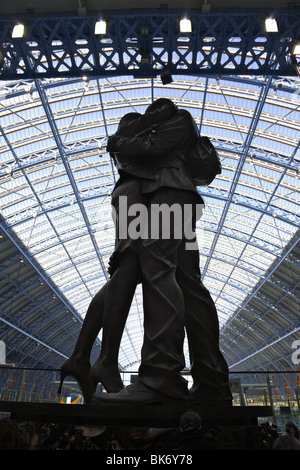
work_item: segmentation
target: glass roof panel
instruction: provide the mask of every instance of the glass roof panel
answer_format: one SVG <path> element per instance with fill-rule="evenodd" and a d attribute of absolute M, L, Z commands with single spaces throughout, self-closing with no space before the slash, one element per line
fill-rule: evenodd
<path fill-rule="evenodd" d="M 300 101 L 295 93 L 292 80 L 260 77 L 199 77 L 177 75 L 169 85 L 163 85 L 159 79 L 120 77 L 77 79 L 51 79 L 2 83 L 0 106 L 0 184 L 1 210 L 5 225 L 16 233 L 28 251 L 28 256 L 37 261 L 82 318 L 92 297 L 106 281 L 108 260 L 114 246 L 114 228 L 111 216 L 110 195 L 118 176 L 105 149 L 105 138 L 116 131 L 119 120 L 125 113 L 133 111 L 143 113 L 153 98 L 169 97 L 179 106 L 191 111 L 203 135 L 209 135 L 218 149 L 224 170 L 208 188 L 202 187 L 198 189 L 205 199 L 206 207 L 197 228 L 200 252 L 200 263 L 204 281 L 216 302 L 221 326 L 225 324 L 243 302 L 299 228 L 300 215 L 299 194 L 299 115 Z M 141 286 L 138 286 L 124 334 L 119 358 L 120 366 L 125 369 L 139 362 L 143 333 L 143 310 Z M 284 85 L 277 87 L 278 80 Z"/>

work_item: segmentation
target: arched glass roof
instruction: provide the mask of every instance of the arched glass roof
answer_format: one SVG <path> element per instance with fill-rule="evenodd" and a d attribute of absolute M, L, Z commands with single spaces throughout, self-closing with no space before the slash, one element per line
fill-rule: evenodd
<path fill-rule="evenodd" d="M 106 281 L 108 260 L 114 248 L 114 229 L 111 216 L 110 195 L 118 176 L 105 147 L 106 137 L 115 132 L 120 119 L 126 112 L 135 111 L 143 113 L 152 100 L 161 97 L 171 98 L 179 107 L 189 110 L 199 126 L 201 133 L 210 137 L 220 153 L 223 171 L 210 186 L 198 188 L 206 203 L 204 214 L 197 227 L 203 280 L 215 300 L 219 316 L 223 349 L 233 342 L 231 335 L 227 336 L 229 326 L 255 288 L 260 284 L 276 261 L 284 259 L 287 246 L 294 240 L 298 241 L 300 220 L 299 179 L 300 164 L 299 137 L 300 81 L 296 78 L 235 76 L 215 77 L 175 75 L 171 84 L 163 85 L 160 79 L 124 76 L 100 78 L 65 78 L 0 82 L 0 171 L 1 227 L 22 248 L 22 258 L 35 263 L 35 270 L 53 282 L 53 292 L 67 300 L 76 316 L 83 319 L 91 298 Z M 120 367 L 124 369 L 138 366 L 143 334 L 142 293 L 138 286 L 124 334 L 119 359 Z M 293 328 L 299 328 L 299 295 L 295 294 L 296 303 Z M 289 330 L 283 325 L 278 335 Z M 235 362 L 230 351 L 226 359 Z M 237 336 L 243 337 L 242 328 Z"/>

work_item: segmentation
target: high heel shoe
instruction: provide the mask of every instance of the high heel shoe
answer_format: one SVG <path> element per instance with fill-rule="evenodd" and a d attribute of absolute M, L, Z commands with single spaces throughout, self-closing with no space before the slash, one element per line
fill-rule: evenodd
<path fill-rule="evenodd" d="M 124 385 L 121 379 L 119 371 L 115 367 L 107 368 L 100 364 L 100 362 L 96 362 L 91 368 L 89 373 L 90 381 L 93 393 L 95 393 L 98 383 L 100 382 L 108 393 L 116 393 L 123 389 Z"/>
<path fill-rule="evenodd" d="M 93 393 L 90 381 L 89 374 L 90 370 L 90 366 L 79 366 L 75 364 L 71 358 L 70 358 L 61 366 L 60 373 L 61 374 L 59 387 L 58 390 L 59 397 L 61 394 L 63 383 L 67 376 L 72 376 L 77 382 L 80 388 L 84 398 L 85 404 L 90 404 L 92 397 Z"/>

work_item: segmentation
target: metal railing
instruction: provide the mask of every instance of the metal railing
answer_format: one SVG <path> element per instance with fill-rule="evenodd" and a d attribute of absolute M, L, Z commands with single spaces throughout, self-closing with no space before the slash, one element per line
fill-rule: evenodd
<path fill-rule="evenodd" d="M 243 371 L 230 373 L 230 384 L 232 392 L 234 406 L 271 406 L 272 414 L 269 419 L 281 429 L 286 421 L 293 421 L 300 427 L 300 371 Z M 48 403 L 83 404 L 83 399 L 80 389 L 76 381 L 71 377 L 67 377 L 63 384 L 62 395 L 58 397 L 57 392 L 60 379 L 60 370 L 22 368 L 0 365 L 0 401 L 10 401 Z M 121 375 L 124 385 L 128 385 L 137 379 L 137 371 L 121 371 Z M 183 373 L 190 386 L 193 383 L 188 371 Z M 99 383 L 97 391 L 101 391 L 103 387 Z"/>

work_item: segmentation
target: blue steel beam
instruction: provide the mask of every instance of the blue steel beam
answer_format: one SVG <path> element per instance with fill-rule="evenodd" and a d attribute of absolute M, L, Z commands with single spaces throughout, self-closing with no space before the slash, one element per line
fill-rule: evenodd
<path fill-rule="evenodd" d="M 53 286 L 49 281 L 48 277 L 42 272 L 40 271 L 27 253 L 15 240 L 13 236 L 7 229 L 5 225 L 0 221 L 0 229 L 3 233 L 7 234 L 6 235 L 16 247 L 20 254 L 37 273 L 40 278 L 41 279 L 48 285 L 53 292 L 60 300 L 66 307 L 69 311 L 70 310 L 70 306 L 65 303 L 65 301 L 57 290 L 53 288 Z M 80 320 L 80 318 L 76 312 L 72 311 L 73 315 Z"/>
<path fill-rule="evenodd" d="M 247 244 L 274 256 L 275 256 L 282 247 L 273 243 L 262 240 L 257 236 L 250 235 L 239 230 L 231 228 L 223 227 L 222 228 L 218 227 L 216 223 L 208 222 L 205 227 L 206 232 L 212 232 L 216 236 L 224 235 L 230 239 L 239 240 Z M 278 220 L 283 220 L 281 221 L 287 222 L 294 226 L 298 227 L 297 221 L 291 221 L 283 216 L 278 216 Z M 253 210 L 264 213 L 261 209 L 255 206 L 249 206 L 244 206 Z M 214 255 L 210 252 L 208 253 L 204 253 L 208 259 L 212 259 Z M 12 227 L 15 225 L 9 222 L 9 218 L 6 221 L 6 226 Z M 272 217 L 272 212 L 264 212 Z M 73 236 L 67 240 L 72 240 L 76 238 L 76 236 Z M 28 215 L 28 220 L 32 219 Z M 23 219 L 27 221 L 27 216 Z M 104 252 L 100 255 L 103 256 Z M 58 243 L 56 243 L 52 246 L 54 246 Z M 291 213 L 286 213 L 289 215 Z"/>
<path fill-rule="evenodd" d="M 258 349 L 257 350 L 257 345 L 253 348 L 256 350 L 252 353 L 230 365 L 230 369 L 231 368 L 235 367 L 245 361 L 249 360 L 250 358 L 262 353 L 273 346 L 278 344 L 278 343 L 282 342 L 292 335 L 299 332 L 300 328 L 300 327 L 299 327 L 281 336 L 276 338 L 276 339 L 262 347 Z"/>
<path fill-rule="evenodd" d="M 250 364 L 249 360 L 255 356 L 256 352 L 270 350 L 275 343 L 279 343 L 282 339 L 281 347 L 285 347 L 285 340 L 292 342 L 293 338 L 299 331 L 299 326 L 289 330 L 289 333 L 285 333 L 283 329 L 274 333 L 272 337 L 265 335 L 261 336 L 260 341 L 257 341 L 258 337 L 258 329 L 254 330 L 252 340 L 249 337 L 250 326 L 244 329 L 246 330 L 248 335 L 244 336 L 239 332 L 234 331 L 230 334 L 222 335 L 222 342 L 220 343 L 220 347 L 226 356 L 230 369 L 236 365 L 237 358 L 241 362 L 245 362 L 248 368 Z M 258 356 L 259 366 L 264 367 L 263 361 L 261 361 L 261 357 Z M 248 348 L 250 344 L 252 348 Z M 245 353 L 241 353 L 242 349 Z"/>
<path fill-rule="evenodd" d="M 37 80 L 36 82 L 36 86 L 42 102 L 50 127 L 57 145 L 58 150 L 63 163 L 71 185 L 79 208 L 80 210 L 93 246 L 103 272 L 106 279 L 108 278 L 107 270 L 105 266 L 98 246 L 91 228 L 90 224 L 85 208 L 79 195 L 76 182 L 69 163 L 64 151 L 64 147 L 58 130 L 54 119 L 52 113 L 49 103 L 47 99 L 46 94 L 43 88 Z"/>
<path fill-rule="evenodd" d="M 272 199 L 275 197 L 277 189 L 280 187 L 281 183 L 284 178 L 286 173 L 286 168 L 281 174 L 268 201 L 264 206 L 264 212 L 268 210 L 271 205 Z M 252 232 L 253 234 L 257 232 L 256 231 L 263 217 L 263 212 L 261 212 L 260 215 Z M 290 158 L 291 162 L 294 158 L 296 154 L 300 144 L 300 140 L 295 148 Z M 243 250 L 241 252 L 236 262 L 238 266 L 240 260 L 241 260 L 244 253 L 246 249 L 246 245 Z M 219 296 L 223 293 L 220 291 Z M 223 288 L 224 290 L 225 285 L 225 283 Z"/>
<path fill-rule="evenodd" d="M 3 278 L 8 280 L 15 294 L 13 298 L 14 302 L 17 302 L 18 291 L 22 288 L 22 296 L 29 307 L 34 305 L 38 314 L 39 311 L 53 323 L 60 324 L 60 329 L 55 331 L 66 332 L 61 336 L 64 343 L 62 348 L 59 348 L 56 340 L 56 346 L 47 345 L 47 337 L 43 336 L 43 340 L 33 332 L 32 328 L 26 326 L 26 321 L 23 325 L 22 319 L 28 320 L 30 326 L 30 315 L 35 313 L 32 310 L 23 315 L 22 311 L 18 309 L 18 321 L 16 321 L 16 316 L 10 318 L 10 313 L 14 313 L 9 304 L 5 309 L 6 299 L 2 296 L 3 301 L 0 307 L 1 319 L 1 323 L 8 327 L 7 331 L 14 335 L 21 334 L 23 338 L 29 338 L 35 345 L 40 344 L 45 348 L 45 351 L 51 351 L 57 355 L 58 349 L 65 350 L 66 346 L 66 338 L 70 335 L 70 331 L 66 329 L 66 324 L 62 324 L 56 321 L 57 311 L 53 303 L 53 308 L 49 309 L 49 304 L 53 299 L 53 292 L 56 297 L 55 302 L 59 303 L 59 308 L 65 307 L 71 314 L 81 322 L 83 320 L 64 299 L 49 281 L 46 275 L 39 269 L 26 252 L 15 239 L 13 235 L 7 230 L 5 226 L 0 223 L 0 229 L 11 241 L 16 248 L 15 257 L 19 259 L 20 254 L 27 265 L 33 268 L 38 278 L 43 281 L 48 291 L 48 301 L 40 298 L 41 302 L 38 302 L 35 296 L 31 295 L 29 291 L 23 289 L 24 281 L 22 273 L 21 284 L 13 280 L 10 275 L 6 276 L 6 274 L 2 273 Z M 20 356 L 20 360 L 14 362 L 26 361 L 26 356 L 31 356 L 34 349 L 34 345 L 27 354 L 24 350 Z M 17 350 L 12 342 L 10 349 L 17 355 Z M 40 356 L 33 354 L 34 360 L 40 361 Z M 65 357 L 61 351 L 59 355 Z M 12 295 L 12 291 L 10 291 L 10 300 Z M 19 260 L 20 270 L 22 265 Z M 41 326 L 39 320 L 37 325 Z M 48 360 L 47 364 L 52 364 Z M 22 270 L 26 269 L 22 266 Z M 24 303 L 21 306 L 23 309 Z"/>
<path fill-rule="evenodd" d="M 230 327 L 231 324 L 238 315 L 249 303 L 257 294 L 261 289 L 269 280 L 279 267 L 284 263 L 288 256 L 292 251 L 299 243 L 300 239 L 300 234 L 299 234 L 291 245 L 284 249 L 281 256 L 274 265 L 268 274 L 261 280 L 253 291 L 235 312 L 222 328 L 221 333 L 223 333 L 226 329 Z"/>
<path fill-rule="evenodd" d="M 246 158 L 248 154 L 255 131 L 267 96 L 269 89 L 271 83 L 272 77 L 269 77 L 266 83 L 262 85 L 260 96 L 258 100 L 253 114 L 252 121 L 249 128 L 246 138 L 243 145 L 243 149 L 230 187 L 229 194 L 227 199 L 218 224 L 218 229 L 210 248 L 210 252 L 208 256 L 204 267 L 202 273 L 203 278 L 204 278 L 208 268 L 211 256 L 214 250 L 217 243 L 222 230 L 224 227 L 225 220 L 234 196 L 236 187 L 238 183 L 243 167 Z"/>
<path fill-rule="evenodd" d="M 274 290 L 272 297 L 273 301 L 264 288 L 265 280 L 255 291 L 239 310 L 242 315 L 235 315 L 226 323 L 221 336 L 222 340 L 221 347 L 224 346 L 227 355 L 230 359 L 230 367 L 233 367 L 233 363 L 238 356 L 242 361 L 246 361 L 249 368 L 249 360 L 254 357 L 253 351 L 260 350 L 263 343 L 259 344 L 255 343 L 252 351 L 247 350 L 243 358 L 237 351 L 237 347 L 243 342 L 249 331 L 249 327 L 256 332 L 260 329 L 255 326 L 256 321 L 262 322 L 262 326 L 265 325 L 267 333 L 271 330 L 270 317 L 274 317 L 273 324 L 281 330 L 271 336 L 265 337 L 264 343 L 271 346 L 282 339 L 292 338 L 299 330 L 297 312 L 295 311 L 292 318 L 286 314 L 286 309 L 290 310 L 290 300 L 294 300 L 295 306 L 299 304 L 299 296 L 297 296 L 300 283 L 298 276 L 292 276 L 295 282 L 287 288 L 276 289 L 276 285 L 273 284 Z M 278 262 L 268 278 L 266 287 L 272 282 L 272 278 L 276 273 L 281 262 Z M 295 270 L 299 269 L 299 265 L 289 262 L 288 255 L 284 257 L 284 266 L 288 262 L 289 267 L 291 263 Z M 255 307 L 251 312 L 250 303 L 253 305 L 258 302 L 262 304 L 262 308 Z M 236 322 L 243 323 L 245 319 L 247 321 L 243 330 L 239 327 L 237 328 Z M 266 305 L 264 293 L 267 295 L 271 305 Z M 267 351 L 269 346 L 265 346 L 262 351 Z M 282 318 L 282 324 L 276 320 Z M 264 366 L 260 358 L 259 365 Z M 252 316 L 253 322 L 248 323 Z M 296 244 L 300 241 L 298 237 Z M 293 244 L 292 249 L 297 245 Z M 269 320 L 266 318 L 269 314 Z M 289 328 L 289 333 L 286 332 Z"/>
<path fill-rule="evenodd" d="M 200 122 L 198 126 L 200 135 L 201 135 L 202 125 L 204 118 L 205 105 L 207 96 L 208 88 L 208 84 L 209 80 L 207 76 L 205 82 L 205 87 L 203 97 L 202 108 L 201 113 Z"/>
<path fill-rule="evenodd" d="M 280 305 L 285 299 L 291 295 L 289 292 L 285 292 L 284 295 L 280 296 L 277 300 L 276 304 L 270 306 L 267 302 L 263 302 L 260 298 L 252 299 L 258 301 L 262 304 L 263 308 L 263 313 L 257 310 L 257 314 L 250 311 L 245 307 L 242 312 L 248 313 L 253 319 L 252 324 L 248 319 L 246 323 L 244 317 L 235 317 L 235 322 L 241 323 L 245 327 L 239 331 L 239 336 L 242 338 L 246 336 L 249 327 L 255 331 L 257 335 L 258 329 L 259 328 L 255 328 L 255 323 L 260 322 L 266 327 L 266 332 L 274 331 L 276 337 L 281 336 L 280 332 L 275 330 L 270 323 L 265 321 L 263 317 L 267 317 L 268 312 L 273 312 L 278 317 L 282 317 L 285 322 L 290 324 L 290 327 L 292 327 L 292 331 L 299 329 L 298 323 L 286 317 L 283 312 L 280 311 Z M 299 282 L 294 286 L 294 290 L 298 289 L 300 282 Z M 226 347 L 230 348 L 230 343 L 226 343 Z"/>
<path fill-rule="evenodd" d="M 287 223 L 295 227 L 299 227 L 300 221 L 300 216 L 290 211 L 278 206 L 272 206 L 267 203 L 260 202 L 251 197 L 234 193 L 233 202 L 238 206 L 261 213 L 263 215 L 275 216 L 279 220 Z M 113 187 L 113 183 L 109 182 L 91 190 L 84 192 L 80 192 L 80 197 L 81 201 L 86 201 L 101 198 L 104 200 L 109 198 Z M 61 197 L 56 197 L 55 200 L 43 201 L 43 205 L 38 207 L 38 214 L 47 214 L 58 209 L 70 206 L 71 196 L 70 194 L 70 201 L 66 201 L 66 196 L 62 195 Z M 33 207 L 18 211 L 11 215 L 6 217 L 6 226 L 13 227 L 17 224 L 32 219 L 33 215 L 37 209 Z M 210 198 L 223 201 L 228 201 L 228 191 L 215 187 L 211 186 L 209 187 L 202 187 L 200 190 L 201 195 L 210 197 Z"/>
<path fill-rule="evenodd" d="M 39 196 L 36 192 L 26 172 L 21 168 L 22 173 L 36 200 L 37 200 L 39 208 L 43 208 L 43 203 L 41 200 Z M 1 125 L 0 126 L 0 131 L 9 149 L 15 160 L 19 167 L 19 160 L 16 154 L 3 129 Z M 45 213 L 46 216 L 49 223 L 49 224 L 59 240 L 60 240 L 60 237 L 48 213 Z M 74 268 L 78 271 L 78 275 L 81 276 L 76 265 L 73 262 L 72 258 L 63 242 L 61 242 L 69 258 L 73 264 Z M 59 296 L 59 292 L 55 290 L 55 294 Z M 82 277 L 82 281 L 84 284 L 84 280 Z M 87 289 L 88 291 L 88 286 Z"/>
<path fill-rule="evenodd" d="M 14 163 L 14 159 L 3 164 L 0 170 L 0 177 L 4 177 L 8 174 L 12 176 L 22 168 L 25 170 L 29 168 L 35 167 L 37 163 L 49 163 L 54 161 L 54 154 L 57 149 L 57 147 L 50 148 L 46 150 L 36 151 L 34 154 L 30 153 L 18 157 L 19 162 L 18 166 L 12 166 Z M 300 173 L 300 164 L 296 160 L 292 160 L 288 157 L 275 151 L 270 151 L 266 149 L 252 147 L 250 156 L 254 162 L 264 162 L 281 167 L 294 172 L 296 178 Z M 99 151 L 99 146 L 102 140 L 101 138 L 98 140 L 92 139 L 88 139 L 80 141 L 75 141 L 65 144 L 65 152 L 66 156 L 72 156 L 87 152 Z M 229 140 L 222 140 L 217 137 L 213 136 L 212 139 L 218 152 L 225 152 L 239 156 L 241 152 L 241 148 L 240 143 Z M 114 184 L 110 179 L 109 184 Z"/>
<path fill-rule="evenodd" d="M 116 10 L 103 12 L 108 20 L 107 34 L 98 36 L 94 35 L 94 27 L 99 12 L 82 17 L 76 16 L 27 17 L 26 37 L 19 39 L 12 39 L 12 31 L 15 21 L 12 17 L 0 19 L 0 41 L 3 45 L 5 61 L 0 80 L 54 77 L 77 77 L 86 74 L 93 76 L 133 75 L 156 77 L 167 66 L 173 74 L 222 74 L 296 76 L 297 72 L 291 60 L 292 42 L 300 36 L 300 21 L 299 8 L 275 10 L 279 33 L 266 33 L 263 19 L 271 13 L 265 9 L 249 10 L 219 10 L 215 12 L 203 14 L 201 9 L 193 9 L 189 11 L 193 25 L 193 33 L 180 33 L 179 26 L 180 17 L 187 12 L 182 10 L 152 9 L 121 11 Z"/>
<path fill-rule="evenodd" d="M 55 331 L 61 331 L 64 335 L 69 335 L 66 325 L 62 323 L 59 317 L 59 308 L 62 309 L 64 305 L 60 303 L 59 297 L 53 304 L 53 307 L 49 308 L 49 303 L 54 300 L 49 289 L 43 300 L 41 294 L 38 300 L 27 291 L 21 288 L 18 283 L 13 281 L 11 278 L 4 276 L 14 288 L 14 303 L 17 304 L 19 300 L 22 300 L 22 306 L 18 308 L 18 313 L 17 315 L 11 307 L 11 297 L 9 302 L 2 302 L 0 307 L 1 315 L 1 321 L 7 324 L 12 329 L 23 333 L 26 337 L 29 333 L 29 337 L 37 343 L 41 343 L 41 337 L 38 336 L 39 331 L 42 327 L 44 321 L 47 323 L 51 321 L 51 328 L 55 327 Z M 26 326 L 28 322 L 30 324 L 32 318 L 40 313 L 44 313 L 37 322 L 35 329 L 30 328 L 30 333 Z M 17 348 L 18 343 L 14 343 L 14 348 Z M 57 306 L 57 301 L 59 301 L 59 307 Z M 63 309 L 60 314 L 63 315 Z"/>
<path fill-rule="evenodd" d="M 297 320 L 288 318 L 280 309 L 280 303 L 286 298 L 288 298 L 293 295 L 293 291 L 295 291 L 299 286 L 299 282 L 298 285 L 293 288 L 292 292 L 285 292 L 282 296 L 278 298 L 276 303 L 274 305 L 264 300 L 257 296 L 252 299 L 261 305 L 261 310 L 256 307 L 255 313 L 245 307 L 243 309 L 243 313 L 248 314 L 253 317 L 253 322 L 260 321 L 266 325 L 267 325 L 267 328 L 271 328 L 271 325 L 265 322 L 264 323 L 264 318 L 270 311 L 276 314 L 277 317 L 281 318 L 287 323 L 294 327 L 297 327 Z M 241 317 L 236 317 L 234 320 L 243 323 L 246 321 Z M 230 303 L 230 296 L 224 294 L 223 299 L 227 299 Z M 253 326 L 254 323 L 249 324 L 249 321 L 247 321 L 247 326 Z M 299 302 L 299 299 L 295 297 L 295 301 Z M 239 333 L 243 336 L 243 332 Z M 232 294 L 232 300 L 234 297 Z"/>
<path fill-rule="evenodd" d="M 273 319 L 273 325 L 277 325 L 279 329 L 277 331 L 277 336 L 288 327 L 297 328 L 298 324 L 297 317 L 290 318 L 286 313 L 291 300 L 297 305 L 299 305 L 300 298 L 296 296 L 295 292 L 299 285 L 290 292 L 286 292 L 278 299 L 276 304 L 274 305 L 261 299 L 259 296 L 253 297 L 252 301 L 254 302 L 255 306 L 250 308 L 250 306 L 243 308 L 243 316 L 235 317 L 234 323 L 235 329 L 233 330 L 230 325 L 226 330 L 222 331 L 222 340 L 221 344 L 225 344 L 224 338 L 230 338 L 230 342 L 226 341 L 226 347 L 230 348 L 230 343 L 232 339 L 232 331 L 236 330 L 237 323 L 244 324 L 247 328 L 251 327 L 257 332 L 259 328 L 253 328 L 254 322 L 259 321 L 269 332 L 272 328 L 272 323 L 269 318 L 265 318 L 269 313 Z M 222 300 L 227 300 L 229 304 L 234 300 L 234 296 L 223 294 Z M 218 306 L 218 311 L 222 318 L 223 308 Z M 243 333 L 239 328 L 238 336 L 243 339 Z M 246 334 L 247 330 L 245 329 L 244 333 Z M 250 322 L 252 317 L 253 323 Z M 287 299 L 287 303 L 283 302 Z M 274 317 L 275 314 L 276 320 Z"/>
<path fill-rule="evenodd" d="M 103 102 L 101 90 L 98 78 L 97 81 L 97 85 L 99 97 L 101 105 L 101 109 L 103 120 L 105 131 L 106 138 L 108 139 L 109 135 L 108 129 L 107 126 L 105 112 L 105 108 L 103 104 Z M 116 173 L 115 166 L 112 160 L 111 155 L 110 158 L 111 170 L 112 172 L 114 184 L 116 181 Z"/>
<path fill-rule="evenodd" d="M 66 357 L 60 351 L 56 350 L 50 345 L 43 342 L 30 334 L 26 331 L 23 330 L 16 325 L 8 321 L 3 318 L 1 318 L 1 321 L 7 325 L 8 327 L 18 331 L 20 333 L 21 333 L 35 342 L 39 343 L 43 346 L 59 355 L 63 357 Z"/>

